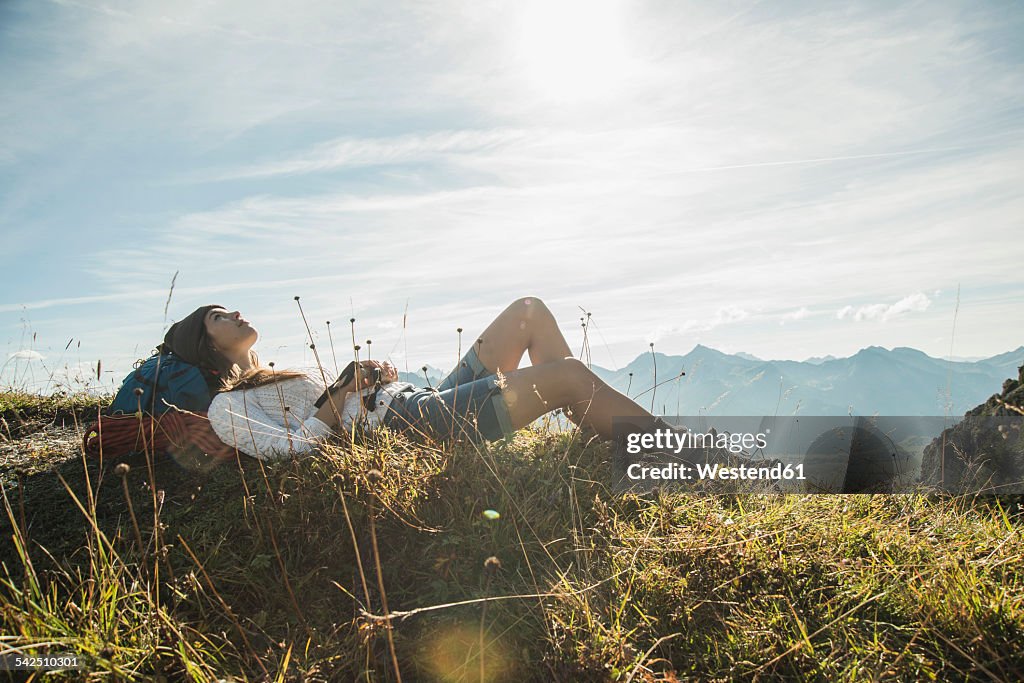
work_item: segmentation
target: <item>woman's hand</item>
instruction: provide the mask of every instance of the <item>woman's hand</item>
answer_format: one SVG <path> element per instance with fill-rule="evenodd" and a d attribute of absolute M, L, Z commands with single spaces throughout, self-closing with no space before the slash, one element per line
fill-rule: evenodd
<path fill-rule="evenodd" d="M 380 364 L 381 372 L 381 382 L 385 384 L 397 381 L 398 379 L 398 370 L 393 365 L 386 361 Z"/>
<path fill-rule="evenodd" d="M 360 389 L 371 388 L 374 383 L 374 369 L 380 369 L 380 380 L 383 385 L 398 380 L 398 370 L 388 362 L 370 361 L 360 361 L 360 371 L 344 386 L 330 388 L 329 395 L 331 399 L 322 404 L 315 416 L 326 424 L 333 428 L 338 426 L 336 406 L 340 409 L 349 393 L 357 393 Z"/>
<path fill-rule="evenodd" d="M 398 371 L 394 366 L 387 362 L 366 360 L 359 363 L 361 367 L 359 373 L 360 388 L 365 388 L 373 386 L 374 382 L 374 369 L 380 369 L 380 380 L 383 385 L 398 380 Z M 352 392 L 358 390 L 355 376 L 352 381 L 343 388 L 347 391 Z"/>

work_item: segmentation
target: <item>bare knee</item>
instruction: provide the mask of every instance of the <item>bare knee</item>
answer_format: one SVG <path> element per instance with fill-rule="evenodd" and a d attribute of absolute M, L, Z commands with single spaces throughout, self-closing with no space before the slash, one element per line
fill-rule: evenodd
<path fill-rule="evenodd" d="M 528 296 L 519 298 L 512 302 L 511 306 L 527 317 L 533 317 L 540 313 L 548 312 L 548 310 L 543 300 L 535 296 Z"/>

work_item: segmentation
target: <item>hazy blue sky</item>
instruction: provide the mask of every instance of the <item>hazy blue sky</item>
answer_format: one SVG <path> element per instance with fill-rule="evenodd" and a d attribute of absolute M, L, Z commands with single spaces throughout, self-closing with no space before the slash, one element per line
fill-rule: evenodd
<path fill-rule="evenodd" d="M 1024 343 L 1022 53 L 1024 6 L 1014 2 L 824 3 L 638 1 L 307 2 L 301 3 L 81 0 L 0 2 L 0 222 L 4 257 L 0 315 L 5 380 L 103 362 L 103 385 L 117 384 L 133 360 L 148 353 L 169 323 L 208 301 L 240 309 L 261 333 L 261 357 L 286 365 L 310 362 L 294 296 L 299 295 L 323 348 L 328 318 L 340 353 L 352 343 L 347 320 L 355 314 L 358 338 L 401 366 L 453 365 L 459 325 L 469 341 L 514 297 L 528 293 L 545 298 L 578 350 L 580 306 L 593 313 L 592 360 L 607 367 L 621 366 L 656 342 L 657 351 L 685 354 L 695 343 L 772 358 L 849 355 L 865 345 L 912 346 L 936 356 L 991 356 Z M 164 308 L 175 271 L 178 277 L 166 316 Z"/>

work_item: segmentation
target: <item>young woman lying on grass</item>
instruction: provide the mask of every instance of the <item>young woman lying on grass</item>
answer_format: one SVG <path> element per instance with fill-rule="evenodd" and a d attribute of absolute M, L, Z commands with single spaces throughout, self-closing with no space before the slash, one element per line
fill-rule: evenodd
<path fill-rule="evenodd" d="M 170 329 L 167 339 L 174 339 L 174 352 L 185 358 L 202 358 L 204 366 L 219 368 L 225 389 L 215 396 L 207 414 L 212 428 L 224 442 L 260 459 L 275 459 L 309 451 L 336 430 L 349 430 L 354 424 L 425 434 L 437 440 L 462 435 L 473 441 L 501 439 L 549 412 L 563 407 L 574 424 L 590 426 L 601 437 L 612 439 L 612 417 L 652 418 L 651 414 L 604 382 L 572 354 L 548 307 L 537 297 L 526 297 L 514 301 L 489 324 L 455 369 L 435 388 L 424 388 L 398 381 L 398 372 L 389 362 L 363 361 L 359 378 L 329 392 L 320 408 L 315 404 L 325 393 L 325 382 L 318 372 L 282 371 L 261 365 L 251 350 L 259 335 L 238 311 L 230 312 L 219 306 L 204 306 Z M 528 352 L 532 366 L 518 368 L 523 354 Z M 380 370 L 380 386 L 375 386 L 371 375 L 375 367 Z M 375 399 L 367 407 L 363 398 L 376 389 Z"/>

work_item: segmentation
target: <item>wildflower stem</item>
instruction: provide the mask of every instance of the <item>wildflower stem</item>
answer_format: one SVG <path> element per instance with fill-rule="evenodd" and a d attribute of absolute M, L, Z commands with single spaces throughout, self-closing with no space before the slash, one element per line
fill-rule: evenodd
<path fill-rule="evenodd" d="M 386 620 L 386 631 L 390 654 L 398 683 L 401 683 L 401 676 L 392 634 L 393 627 L 389 616 L 389 612 L 384 584 L 378 544 L 375 527 L 375 517 L 374 494 L 371 493 L 369 507 L 369 521 L 371 540 L 374 556 L 375 567 L 382 606 Z"/>
<path fill-rule="evenodd" d="M 130 516 L 132 521 L 133 529 L 143 571 L 147 581 L 151 580 L 150 573 L 140 530 L 129 491 L 127 481 L 127 476 L 122 476 L 122 491 L 128 507 Z M 154 589 L 159 588 L 154 585 Z"/>

